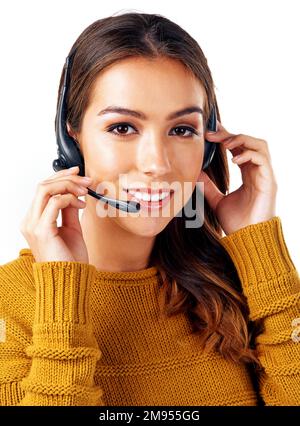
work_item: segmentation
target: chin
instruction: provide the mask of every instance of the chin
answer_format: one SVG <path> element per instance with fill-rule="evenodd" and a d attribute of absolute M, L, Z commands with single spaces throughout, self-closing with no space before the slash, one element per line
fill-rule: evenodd
<path fill-rule="evenodd" d="M 160 222 L 158 218 L 142 218 L 139 220 L 136 218 L 132 218 L 132 221 L 128 222 L 129 221 L 124 220 L 118 223 L 122 228 L 131 233 L 137 236 L 150 238 L 154 237 L 160 233 L 168 224 L 172 219 L 168 218 L 161 218 Z"/>

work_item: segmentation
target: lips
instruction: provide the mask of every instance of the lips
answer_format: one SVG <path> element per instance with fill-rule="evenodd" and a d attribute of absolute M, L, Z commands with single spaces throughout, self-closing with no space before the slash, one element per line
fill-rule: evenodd
<path fill-rule="evenodd" d="M 162 208 L 167 204 L 168 204 L 173 196 L 174 190 L 168 191 L 169 192 L 170 192 L 168 196 L 161 200 L 157 201 L 145 201 L 141 199 L 139 199 L 132 194 L 128 193 L 128 198 L 131 202 L 131 200 L 138 202 L 143 210 L 149 211 L 153 210 L 157 210 Z"/>

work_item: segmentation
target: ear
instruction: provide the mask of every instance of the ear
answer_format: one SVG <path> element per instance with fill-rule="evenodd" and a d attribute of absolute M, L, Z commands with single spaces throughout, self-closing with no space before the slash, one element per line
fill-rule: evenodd
<path fill-rule="evenodd" d="M 66 125 L 67 123 L 67 130 L 69 135 L 74 138 L 77 143 L 78 143 L 77 138 L 77 137 L 76 133 L 72 130 L 71 131 L 71 127 L 69 123 L 67 121 Z"/>

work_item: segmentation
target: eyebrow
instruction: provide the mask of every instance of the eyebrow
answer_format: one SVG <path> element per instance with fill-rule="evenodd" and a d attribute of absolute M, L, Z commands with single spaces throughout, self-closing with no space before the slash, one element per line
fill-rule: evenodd
<path fill-rule="evenodd" d="M 130 109 L 118 106 L 108 106 L 108 107 L 102 110 L 97 114 L 98 116 L 110 113 L 115 113 L 127 115 L 131 115 L 131 116 L 145 120 L 147 119 L 147 116 L 143 113 L 139 111 L 135 111 Z M 178 111 L 172 113 L 167 116 L 167 120 L 172 120 L 172 119 L 180 117 L 184 115 L 191 114 L 195 112 L 197 112 L 203 115 L 203 109 L 198 106 L 190 106 L 185 108 Z"/>

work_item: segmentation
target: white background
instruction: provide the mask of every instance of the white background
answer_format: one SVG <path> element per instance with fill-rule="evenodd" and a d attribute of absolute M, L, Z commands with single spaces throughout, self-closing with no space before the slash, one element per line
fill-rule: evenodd
<path fill-rule="evenodd" d="M 1 46 L 1 180 L 1 229 L 0 264 L 5 263 L 18 257 L 19 250 L 29 246 L 19 230 L 20 223 L 30 206 L 38 182 L 53 174 L 52 162 L 56 155 L 54 123 L 59 78 L 69 49 L 80 33 L 94 21 L 122 10 L 161 14 L 179 24 L 196 39 L 208 60 L 216 87 L 216 92 L 223 125 L 232 133 L 243 133 L 267 140 L 278 185 L 277 214 L 281 218 L 286 242 L 295 265 L 300 271 L 299 199 L 299 139 L 298 126 L 299 120 L 300 70 L 299 51 L 300 29 L 299 21 L 300 5 L 299 0 L 271 1 L 266 0 L 156 1 L 74 1 L 15 1 L 1 2 L 0 34 Z M 230 162 L 231 190 L 238 188 L 242 182 L 238 166 Z"/>

